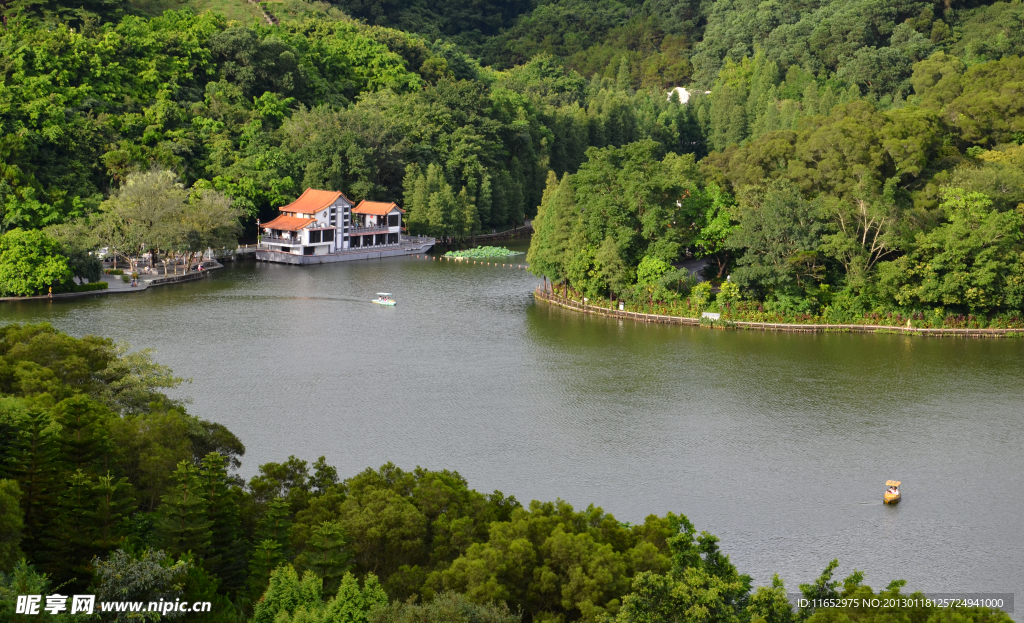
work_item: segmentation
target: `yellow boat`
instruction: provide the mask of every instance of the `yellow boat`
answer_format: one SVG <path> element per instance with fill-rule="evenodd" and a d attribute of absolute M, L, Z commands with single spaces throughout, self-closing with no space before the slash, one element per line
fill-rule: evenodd
<path fill-rule="evenodd" d="M 891 488 L 886 491 L 883 498 L 884 504 L 895 504 L 899 502 L 901 498 L 901 494 L 899 488 L 901 481 L 892 480 L 888 480 L 885 485 Z"/>

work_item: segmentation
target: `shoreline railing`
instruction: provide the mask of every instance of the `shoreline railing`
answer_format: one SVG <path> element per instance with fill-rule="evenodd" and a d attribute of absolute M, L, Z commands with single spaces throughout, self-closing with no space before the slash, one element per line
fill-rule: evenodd
<path fill-rule="evenodd" d="M 844 332 L 883 333 L 934 336 L 995 337 L 1011 335 L 1024 335 L 1024 329 L 1014 328 L 923 328 L 899 326 L 847 324 L 815 324 L 777 323 L 727 320 L 723 322 L 711 322 L 711 328 L 737 328 L 770 331 L 811 333 Z M 602 316 L 627 319 L 648 323 L 677 324 L 695 326 L 704 326 L 700 319 L 687 317 L 635 312 L 580 303 L 537 288 L 534 293 L 535 298 L 563 308 Z"/>

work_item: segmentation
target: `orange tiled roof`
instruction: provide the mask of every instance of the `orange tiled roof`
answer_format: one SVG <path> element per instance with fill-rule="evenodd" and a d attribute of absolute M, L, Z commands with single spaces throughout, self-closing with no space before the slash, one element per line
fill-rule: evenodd
<path fill-rule="evenodd" d="M 386 215 L 394 209 L 398 209 L 402 214 L 406 212 L 398 207 L 396 203 L 392 202 L 376 202 L 364 200 L 351 210 L 354 213 L 361 214 Z"/>
<path fill-rule="evenodd" d="M 300 197 L 290 204 L 279 209 L 283 212 L 308 213 L 313 213 L 332 204 L 340 197 L 344 197 L 343 193 L 336 191 L 327 191 L 307 188 Z"/>
<path fill-rule="evenodd" d="M 316 220 L 312 218 L 303 218 L 284 215 L 280 215 L 271 221 L 260 225 L 261 228 L 266 228 L 287 231 L 294 231 L 302 229 Z"/>

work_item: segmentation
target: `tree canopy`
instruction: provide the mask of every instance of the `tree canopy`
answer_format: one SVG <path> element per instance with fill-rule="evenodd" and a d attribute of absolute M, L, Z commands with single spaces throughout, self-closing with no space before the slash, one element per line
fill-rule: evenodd
<path fill-rule="evenodd" d="M 246 448 L 224 427 L 196 418 L 161 392 L 180 381 L 141 352 L 129 354 L 102 337 L 71 338 L 44 324 L 0 326 L 0 603 L 2 616 L 9 616 L 17 594 L 75 591 L 108 600 L 213 602 L 211 613 L 191 613 L 189 620 L 349 623 L 604 621 L 694 620 L 751 623 L 761 619 L 786 622 L 859 613 L 836 609 L 797 612 L 788 601 L 781 580 L 757 589 L 732 563 L 715 536 L 697 530 L 685 515 L 672 512 L 627 525 L 593 504 L 579 511 L 564 501 L 519 503 L 512 495 L 478 492 L 457 472 L 385 465 L 343 478 L 321 457 L 312 464 L 293 456 L 279 463 L 264 463 L 247 483 L 236 473 Z M 799 585 L 804 595 L 820 599 L 840 594 L 831 578 L 834 561 L 817 581 Z M 967 622 L 1008 623 L 1009 618 L 998 610 L 957 610 Z M 857 572 L 843 583 L 842 595 L 872 595 Z M 972 197 L 949 197 L 949 210 L 983 211 Z M 938 608 L 913 611 L 931 616 Z M 898 595 L 897 582 L 885 594 Z"/>

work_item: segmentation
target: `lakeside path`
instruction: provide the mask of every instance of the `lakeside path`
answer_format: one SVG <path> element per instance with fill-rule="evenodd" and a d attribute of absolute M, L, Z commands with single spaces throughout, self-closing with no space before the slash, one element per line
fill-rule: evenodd
<path fill-rule="evenodd" d="M 799 324 L 734 321 L 729 321 L 728 327 L 732 327 L 753 330 L 815 333 L 842 332 L 882 333 L 942 337 L 1024 337 L 1024 329 L 947 329 L 904 327 L 880 325 L 836 324 Z M 638 322 L 702 326 L 700 319 L 677 316 L 649 314 L 584 305 L 575 301 L 559 298 L 538 288 L 534 292 L 534 297 L 538 300 L 567 309 L 601 316 L 630 319 Z M 725 324 L 717 328 L 725 328 Z M 710 328 L 716 328 L 713 324 Z"/>
<path fill-rule="evenodd" d="M 134 287 L 123 281 L 120 275 L 109 275 L 104 273 L 101 277 L 102 282 L 108 283 L 107 289 L 78 292 L 69 292 L 47 295 L 20 297 L 0 297 L 0 302 L 52 300 L 70 299 L 103 295 L 136 293 L 144 291 L 151 287 L 190 282 L 206 278 L 208 272 L 225 267 L 215 260 L 205 260 L 202 271 L 196 271 L 186 274 L 159 276 L 145 279 L 140 276 L 138 285 Z"/>

